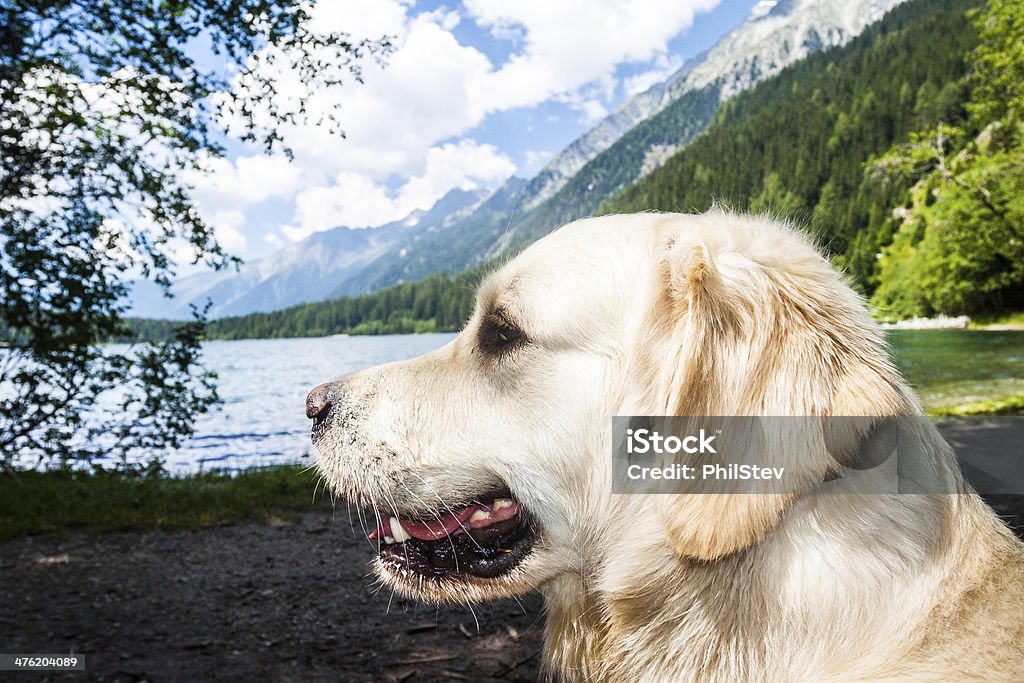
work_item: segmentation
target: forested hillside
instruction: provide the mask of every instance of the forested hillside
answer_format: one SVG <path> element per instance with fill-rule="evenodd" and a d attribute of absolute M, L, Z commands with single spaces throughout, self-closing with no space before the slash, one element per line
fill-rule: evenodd
<path fill-rule="evenodd" d="M 338 334 L 386 334 L 458 330 L 463 325 L 472 310 L 476 287 L 484 271 L 470 270 L 453 277 L 442 274 L 432 276 L 416 282 L 398 285 L 366 295 L 300 305 L 268 313 L 260 313 L 214 320 L 207 324 L 206 337 L 212 339 L 311 337 Z M 128 323 L 137 340 L 157 340 L 169 338 L 175 325 L 172 321 L 132 319 Z M 123 338 L 112 341 L 128 341 Z"/>
<path fill-rule="evenodd" d="M 643 210 L 701 211 L 718 202 L 739 210 L 762 211 L 793 218 L 811 227 L 841 266 L 864 288 L 873 288 L 877 253 L 893 236 L 892 208 L 901 203 L 910 182 L 876 183 L 864 172 L 867 163 L 916 130 L 943 122 L 961 122 L 968 91 L 962 80 L 968 70 L 968 56 L 977 43 L 977 34 L 964 12 L 979 3 L 968 0 L 920 0 L 897 8 L 846 46 L 815 54 L 723 105 L 709 130 L 655 172 L 600 207 L 603 213 Z"/>
<path fill-rule="evenodd" d="M 530 243 L 566 222 L 597 213 L 602 200 L 617 193 L 662 161 L 652 150 L 661 150 L 666 156 L 687 143 L 703 131 L 712 120 L 719 105 L 719 93 L 717 85 L 688 92 L 657 114 L 634 127 L 614 144 L 589 162 L 566 183 L 557 193 L 540 204 L 525 217 L 517 227 L 517 243 Z"/>

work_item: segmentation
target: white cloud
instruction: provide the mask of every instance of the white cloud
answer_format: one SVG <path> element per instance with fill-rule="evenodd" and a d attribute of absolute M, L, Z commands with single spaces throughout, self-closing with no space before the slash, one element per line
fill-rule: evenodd
<path fill-rule="evenodd" d="M 296 199 L 295 225 L 281 227 L 283 234 L 291 240 L 300 239 L 313 232 L 341 225 L 352 227 L 372 226 L 403 218 L 415 209 L 427 209 L 452 188 L 472 189 L 496 184 L 516 171 L 513 162 L 491 145 L 481 145 L 468 140 L 431 147 L 425 155 L 425 164 L 422 172 L 409 178 L 395 193 L 389 192 L 385 185 L 357 173 L 343 171 L 336 176 L 331 184 L 309 188 L 299 193 Z"/>
<path fill-rule="evenodd" d="M 664 55 L 668 41 L 691 23 L 696 13 L 715 6 L 720 0 L 685 0 L 668 6 L 653 0 L 559 0 L 527 0 L 510 4 L 501 0 L 466 0 L 466 10 L 474 21 L 499 33 L 514 27 L 522 33 L 522 48 L 498 68 L 477 48 L 461 44 L 451 32 L 460 19 L 456 12 L 445 10 L 413 14 L 410 5 L 392 0 L 319 0 L 314 11 L 318 27 L 348 31 L 356 38 L 394 36 L 395 51 L 384 68 L 372 63 L 364 66 L 365 83 L 317 93 L 304 102 L 314 115 L 331 112 L 347 135 L 344 141 L 323 128 L 295 127 L 285 133 L 300 166 L 329 178 L 342 171 L 357 172 L 379 181 L 393 174 L 412 175 L 422 172 L 426 151 L 442 141 L 460 138 L 494 112 L 534 105 L 554 97 L 582 111 L 588 121 L 600 116 L 616 90 L 615 66 L 624 62 L 643 62 Z M 302 88 L 289 73 L 277 79 L 283 96 L 300 93 Z"/>
<path fill-rule="evenodd" d="M 460 44 L 450 31 L 459 15 L 438 11 L 409 16 L 407 7 L 393 0 L 358 3 L 351 0 L 322 0 L 316 6 L 316 15 L 322 25 L 351 32 L 355 38 L 393 35 L 396 48 L 384 67 L 371 62 L 364 65 L 364 85 L 349 83 L 340 88 L 318 91 L 302 101 L 313 118 L 330 113 L 345 133 L 344 139 L 326 127 L 293 126 L 283 129 L 285 140 L 295 153 L 296 162 L 306 173 L 326 178 L 347 170 L 380 180 L 393 174 L 410 175 L 422 171 L 427 150 L 442 141 L 460 137 L 481 122 L 489 111 L 482 81 L 493 69 L 489 59 L 476 48 Z M 273 70 L 281 104 L 304 96 L 304 85 L 282 66 L 288 60 L 279 60 Z"/>
<path fill-rule="evenodd" d="M 213 229 L 218 242 L 229 254 L 246 257 L 249 243 L 245 233 L 248 222 L 247 212 L 254 206 L 272 198 L 291 199 L 298 189 L 302 171 L 282 156 L 238 156 L 234 160 L 223 158 L 207 158 L 202 160 L 202 170 L 186 172 L 184 180 L 194 187 L 193 196 L 200 214 Z M 178 262 L 191 260 L 191 255 L 187 258 L 177 258 Z"/>
<path fill-rule="evenodd" d="M 283 156 L 238 156 L 234 161 L 223 158 L 208 158 L 203 161 L 203 171 L 186 173 L 186 180 L 195 186 L 197 196 L 224 199 L 236 199 L 251 203 L 257 203 L 269 198 L 291 195 L 297 186 L 300 171 Z"/>
<path fill-rule="evenodd" d="M 322 126 L 291 126 L 281 130 L 295 160 L 249 156 L 213 163 L 213 174 L 195 182 L 204 212 L 233 210 L 271 198 L 282 198 L 295 209 L 290 223 L 280 228 L 280 235 L 292 241 L 337 225 L 377 225 L 400 218 L 416 208 L 426 208 L 452 188 L 497 184 L 516 170 L 507 154 L 466 136 L 492 114 L 556 99 L 579 111 L 589 124 L 605 116 L 619 86 L 615 71 L 620 64 L 654 62 L 654 69 L 626 80 L 626 88 L 637 88 L 674 64 L 665 56 L 668 41 L 689 25 L 696 13 L 714 7 L 720 0 L 683 0 L 669 5 L 651 0 L 522 0 L 511 4 L 502 0 L 465 0 L 459 11 L 443 8 L 419 14 L 411 0 L 319 0 L 313 7 L 314 30 L 343 30 L 357 39 L 390 35 L 396 48 L 384 67 L 371 62 L 363 64 L 364 82 L 307 94 L 305 85 L 284 69 L 285 58 L 274 66 L 280 101 L 303 102 L 313 118 L 330 113 L 345 133 L 344 139 Z M 497 36 L 514 39 L 514 55 L 497 66 L 478 48 L 460 43 L 452 31 L 464 21 L 473 21 Z"/>
<path fill-rule="evenodd" d="M 590 124 L 595 124 L 607 116 L 609 111 L 600 101 L 593 99 L 582 101 L 579 106 L 584 116 L 585 123 Z"/>
<path fill-rule="evenodd" d="M 314 232 L 341 225 L 352 227 L 362 227 L 379 224 L 395 218 L 394 204 L 384 187 L 363 175 L 345 171 L 338 174 L 331 185 L 312 187 L 301 192 L 296 199 L 296 216 L 297 226 L 286 226 L 282 229 L 285 235 L 291 239 L 302 238 Z"/>
<path fill-rule="evenodd" d="M 631 97 L 645 91 L 652 86 L 664 81 L 681 68 L 683 63 L 682 59 L 676 55 L 659 55 L 655 60 L 653 69 L 635 75 L 625 79 L 623 83 L 626 94 Z"/>
<path fill-rule="evenodd" d="M 507 178 L 515 172 L 516 166 L 509 158 L 492 145 L 486 144 L 482 145 L 464 139 L 456 144 L 450 143 L 431 148 L 427 154 L 425 171 L 420 175 L 412 178 L 402 187 L 399 198 L 407 206 L 414 208 L 428 208 L 453 187 L 465 189 L 474 189 L 480 185 L 492 185 Z M 402 215 L 408 213 L 403 206 Z"/>
<path fill-rule="evenodd" d="M 407 19 L 406 15 L 409 3 L 392 1 L 368 1 L 360 2 L 329 0 L 321 0 L 313 6 L 311 29 L 322 33 L 333 32 L 346 32 L 358 39 L 365 38 L 377 38 L 383 35 L 397 35 L 403 33 Z"/>
<path fill-rule="evenodd" d="M 555 154 L 549 150 L 530 150 L 528 149 L 523 152 L 525 156 L 527 165 L 532 166 L 542 165 L 551 159 Z"/>
<path fill-rule="evenodd" d="M 292 242 L 297 242 L 311 235 L 315 231 L 303 229 L 289 224 L 281 226 L 281 234 L 288 240 Z M 273 235 L 275 242 L 282 242 L 279 236 Z"/>
<path fill-rule="evenodd" d="M 245 224 L 245 214 L 238 210 L 226 210 L 215 212 L 208 221 L 214 230 L 214 234 L 218 242 L 228 253 L 235 254 L 243 253 L 247 245 L 247 240 L 239 229 Z"/>
<path fill-rule="evenodd" d="M 719 0 L 683 0 L 672 4 L 656 0 L 520 0 L 516 2 L 501 0 L 465 0 L 466 7 L 476 23 L 500 34 L 515 26 L 522 27 L 526 47 L 489 78 L 489 90 L 497 95 L 500 108 L 535 104 L 556 94 L 570 92 L 595 81 L 610 78 L 618 64 L 625 62 L 645 62 L 665 53 L 668 41 L 690 25 L 698 12 L 709 10 L 718 4 Z"/>

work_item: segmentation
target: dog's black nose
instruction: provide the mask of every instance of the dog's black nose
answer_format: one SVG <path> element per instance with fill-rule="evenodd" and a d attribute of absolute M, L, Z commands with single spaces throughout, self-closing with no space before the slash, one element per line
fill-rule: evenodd
<path fill-rule="evenodd" d="M 308 418 L 313 419 L 325 419 L 332 407 L 334 396 L 334 392 L 331 385 L 326 383 L 317 386 L 309 393 L 306 399 L 305 412 Z"/>

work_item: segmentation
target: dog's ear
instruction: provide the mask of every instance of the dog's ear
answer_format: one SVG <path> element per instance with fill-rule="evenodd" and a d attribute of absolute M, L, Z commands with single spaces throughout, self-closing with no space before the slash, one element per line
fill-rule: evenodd
<path fill-rule="evenodd" d="M 795 497 L 790 494 L 757 494 L 729 493 L 725 494 L 687 494 L 658 496 L 658 507 L 665 525 L 668 539 L 674 549 L 682 556 L 707 561 L 713 561 L 747 548 L 760 540 L 776 526 L 782 514 Z"/>
<path fill-rule="evenodd" d="M 702 242 L 686 241 L 671 237 L 662 243 L 654 287 L 655 295 L 643 324 L 636 367 L 640 386 L 644 387 L 641 403 L 651 415 L 693 415 L 708 414 L 714 383 L 716 358 L 714 344 L 721 333 L 735 325 L 732 313 L 719 303 L 725 300 L 720 273 L 708 247 Z"/>
<path fill-rule="evenodd" d="M 784 299 L 766 269 L 733 251 L 717 250 L 702 242 L 677 238 L 666 241 L 658 271 L 657 291 L 647 318 L 639 365 L 649 415 L 714 417 L 719 416 L 820 415 L 814 407 L 827 380 L 813 349 L 804 349 L 789 336 L 793 326 L 785 322 Z M 714 560 L 747 548 L 769 534 L 798 494 L 792 487 L 801 482 L 808 486 L 824 480 L 830 463 L 819 457 L 823 451 L 820 436 L 803 424 L 791 434 L 772 434 L 743 453 L 760 466 L 784 466 L 788 474 L 785 488 L 768 486 L 750 488 L 748 481 L 732 488 L 694 485 L 693 493 L 657 494 L 655 501 L 671 544 L 680 555 L 703 560 Z M 782 429 L 781 423 L 773 423 L 771 429 Z"/>
<path fill-rule="evenodd" d="M 884 341 L 860 299 L 802 236 L 775 224 L 758 223 L 746 232 L 704 232 L 704 239 L 669 228 L 660 247 L 654 296 L 640 328 L 635 377 L 639 401 L 631 401 L 625 414 L 713 417 L 744 416 L 780 416 L 797 419 L 762 420 L 768 432 L 757 437 L 736 434 L 732 453 L 764 467 L 786 467 L 786 486 L 741 486 L 691 487 L 692 493 L 658 494 L 656 503 L 672 545 L 680 555 L 710 561 L 739 551 L 766 537 L 797 498 L 834 478 L 838 468 L 848 466 L 849 452 L 858 454 L 878 431 L 876 418 L 920 412 L 889 361 Z M 864 416 L 868 418 L 847 435 L 843 421 L 829 422 L 830 416 Z M 735 427 L 731 422 L 721 442 Z"/>
<path fill-rule="evenodd" d="M 656 277 L 655 296 L 643 327 L 645 336 L 641 343 L 638 370 L 645 394 L 644 407 L 648 415 L 677 416 L 710 416 L 735 414 L 721 411 L 726 395 L 735 392 L 728 374 L 736 371 L 730 358 L 744 327 L 744 312 L 727 290 L 736 274 L 719 263 L 707 243 L 671 236 L 662 243 Z M 774 527 L 788 501 L 787 496 L 717 493 L 658 494 L 655 501 L 670 543 L 680 555 L 705 560 L 714 560 L 752 545 Z"/>

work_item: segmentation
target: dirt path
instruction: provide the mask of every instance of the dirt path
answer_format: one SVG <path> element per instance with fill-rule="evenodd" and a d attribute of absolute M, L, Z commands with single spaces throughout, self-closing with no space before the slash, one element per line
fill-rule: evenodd
<path fill-rule="evenodd" d="M 536 681 L 543 626 L 538 598 L 475 607 L 475 615 L 465 608 L 431 608 L 394 598 L 389 608 L 390 591 L 375 592 L 365 567 L 374 552 L 365 540 L 354 539 L 347 517 L 312 512 L 296 523 L 252 524 L 197 530 L 96 535 L 74 534 L 63 540 L 24 539 L 0 545 L 0 653 L 82 653 L 86 658 L 88 680 L 151 681 L 247 680 L 258 681 L 420 681 L 425 680 Z M 81 679 L 83 674 L 28 674 L 12 676 L 25 681 Z"/>
<path fill-rule="evenodd" d="M 0 653 L 82 653 L 87 661 L 86 679 L 109 681 L 201 681 L 210 680 L 292 681 L 535 681 L 538 673 L 543 626 L 539 599 L 534 595 L 519 604 L 509 601 L 475 607 L 475 615 L 465 608 L 432 608 L 396 599 L 389 605 L 390 592 L 376 592 L 364 569 L 374 550 L 363 540 L 356 540 L 347 519 L 313 512 L 295 523 L 248 524 L 199 530 L 94 535 L 78 533 L 61 540 L 24 539 L 0 545 Z M 990 503 L 1020 532 L 1024 521 L 1024 496 L 989 496 Z M 13 681 L 82 680 L 83 674 L 10 674 Z"/>

